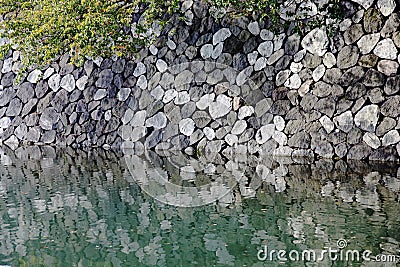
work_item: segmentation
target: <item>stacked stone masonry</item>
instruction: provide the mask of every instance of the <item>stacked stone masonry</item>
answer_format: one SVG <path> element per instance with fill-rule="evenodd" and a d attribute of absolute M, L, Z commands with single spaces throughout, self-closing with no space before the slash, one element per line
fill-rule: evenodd
<path fill-rule="evenodd" d="M 171 26 L 167 26 L 153 45 L 140 51 L 134 61 L 119 58 L 87 60 L 81 68 L 68 64 L 68 55 L 63 55 L 47 68 L 31 70 L 17 86 L 15 78 L 20 67 L 18 50 L 11 52 L 4 60 L 0 60 L 0 142 L 12 147 L 24 144 L 51 144 L 76 147 L 107 147 L 126 149 L 180 150 L 193 154 L 219 153 L 223 154 L 242 153 L 265 155 L 318 157 L 369 160 L 398 161 L 400 152 L 400 77 L 399 70 L 400 28 L 399 5 L 393 0 L 354 0 L 344 2 L 346 18 L 339 24 L 339 31 L 332 35 L 326 27 L 314 29 L 304 36 L 285 33 L 275 34 L 268 30 L 264 23 L 247 18 L 217 19 L 210 15 L 207 4 L 200 1 L 184 1 L 186 21 L 177 22 L 175 34 Z"/>

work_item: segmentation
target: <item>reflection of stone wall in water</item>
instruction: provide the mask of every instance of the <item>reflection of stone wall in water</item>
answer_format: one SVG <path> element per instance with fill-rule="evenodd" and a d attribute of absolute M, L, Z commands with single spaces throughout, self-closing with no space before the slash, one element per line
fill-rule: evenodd
<path fill-rule="evenodd" d="M 214 20 L 203 2 L 194 1 L 186 12 L 187 22 L 180 21 L 175 34 L 170 34 L 172 26 L 168 26 L 153 46 L 140 51 L 136 61 L 104 59 L 88 60 L 81 69 L 67 64 L 68 56 L 63 56 L 45 70 L 31 70 L 21 85 L 12 85 L 18 67 L 19 55 L 16 51 L 0 62 L 0 140 L 8 144 L 19 143 L 38 143 L 66 145 L 74 147 L 95 146 L 108 146 L 140 149 L 147 148 L 183 150 L 192 146 L 192 152 L 204 153 L 208 152 L 266 154 L 393 161 L 398 159 L 400 147 L 399 122 L 400 78 L 398 74 L 400 38 L 398 8 L 395 1 L 385 0 L 376 2 L 359 0 L 344 2 L 345 20 L 339 24 L 339 33 L 330 37 L 326 28 L 315 29 L 303 37 L 293 34 L 274 34 L 265 28 L 265 23 L 251 21 L 247 18 Z M 199 61 L 214 61 L 221 65 L 203 65 L 172 67 L 178 64 Z"/>
<path fill-rule="evenodd" d="M 100 258 L 126 265 L 136 266 L 140 263 L 161 266 L 170 266 L 168 260 L 190 264 L 193 258 L 178 258 L 184 255 L 209 255 L 208 260 L 214 263 L 243 265 L 242 260 L 257 262 L 256 253 L 246 258 L 234 257 L 235 253 L 243 254 L 243 250 L 234 250 L 239 246 L 255 252 L 266 240 L 271 248 L 291 248 L 296 245 L 317 248 L 335 245 L 338 238 L 346 238 L 351 228 L 351 238 L 357 238 L 356 248 L 382 248 L 383 252 L 390 253 L 399 249 L 398 223 L 400 183 L 397 166 L 351 162 L 321 160 L 314 162 L 293 162 L 281 157 L 277 159 L 252 157 L 247 159 L 232 157 L 215 164 L 215 171 L 220 172 L 227 166 L 238 163 L 238 167 L 246 174 L 246 180 L 234 188 L 231 199 L 219 204 L 188 209 L 161 204 L 142 193 L 136 184 L 129 181 L 130 175 L 119 156 L 111 152 L 97 151 L 84 152 L 46 147 L 19 148 L 14 152 L 8 149 L 0 150 L 0 258 L 28 261 L 34 257 L 44 260 L 46 266 L 55 266 L 67 259 L 78 260 L 86 267 Z M 179 175 L 180 171 L 173 162 L 175 158 L 188 157 L 182 154 L 159 155 L 150 151 L 140 157 L 146 173 L 153 173 L 152 169 L 167 166 L 168 179 L 183 179 Z M 389 227 L 386 236 L 382 239 L 382 229 Z M 64 255 L 59 254 L 55 248 L 63 248 Z M 187 158 L 195 167 L 196 158 Z M 247 199 L 249 191 L 257 198 Z M 178 254 L 168 253 L 174 249 L 180 249 Z M 204 163 L 204 157 L 197 160 Z M 205 175 L 200 172 L 195 175 Z"/>

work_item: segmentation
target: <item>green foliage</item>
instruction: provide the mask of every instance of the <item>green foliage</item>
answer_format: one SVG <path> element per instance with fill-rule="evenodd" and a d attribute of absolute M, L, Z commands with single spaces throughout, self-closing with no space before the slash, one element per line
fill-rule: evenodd
<path fill-rule="evenodd" d="M 4 17 L 0 24 L 0 38 L 7 38 L 12 42 L 1 45 L 0 57 L 5 55 L 13 45 L 22 53 L 24 66 L 41 65 L 48 64 L 51 60 L 65 52 L 69 52 L 71 56 L 71 62 L 81 65 L 86 57 L 92 57 L 101 56 L 105 57 L 114 56 L 128 56 L 135 52 L 137 48 L 146 44 L 152 36 L 147 30 L 166 13 L 172 13 L 178 6 L 178 0 L 147 0 L 143 1 L 133 0 L 0 0 L 0 15 Z M 132 15 L 139 11 L 143 18 L 134 28 L 131 35 Z M 143 7 L 142 11 L 137 7 Z"/>

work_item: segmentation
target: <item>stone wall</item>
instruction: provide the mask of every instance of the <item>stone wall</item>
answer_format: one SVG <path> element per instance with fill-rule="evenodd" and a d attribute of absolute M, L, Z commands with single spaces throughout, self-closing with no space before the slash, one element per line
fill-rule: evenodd
<path fill-rule="evenodd" d="M 16 50 L 0 63 L 0 141 L 12 147 L 27 143 L 80 147 L 100 146 L 127 149 L 176 149 L 195 154 L 221 153 L 227 155 L 235 152 L 240 153 L 397 161 L 400 150 L 399 119 L 400 91 L 399 59 L 400 35 L 398 9 L 394 0 L 380 0 L 376 2 L 367 0 L 342 1 L 346 18 L 338 25 L 339 31 L 333 34 L 325 27 L 314 29 L 303 37 L 288 33 L 272 34 L 263 22 L 252 21 L 248 18 L 216 19 L 210 15 L 208 6 L 200 1 L 186 1 L 184 6 L 186 19 L 166 27 L 152 46 L 142 49 L 135 60 L 121 59 L 105 59 L 87 60 L 82 68 L 70 65 L 66 54 L 44 69 L 36 69 L 28 73 L 21 84 L 16 85 L 14 79 L 19 67 L 19 54 Z M 311 2 L 311 12 L 316 4 Z"/>

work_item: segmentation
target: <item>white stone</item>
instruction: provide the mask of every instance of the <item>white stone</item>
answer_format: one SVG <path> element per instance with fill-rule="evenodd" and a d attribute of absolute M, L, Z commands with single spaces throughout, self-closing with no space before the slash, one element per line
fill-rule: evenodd
<path fill-rule="evenodd" d="M 319 56 L 323 56 L 326 52 L 328 45 L 329 41 L 328 37 L 326 33 L 326 30 L 323 26 L 322 28 L 317 28 L 309 32 L 303 39 L 301 43 L 302 47 L 311 53 Z"/>
<path fill-rule="evenodd" d="M 213 52 L 213 45 L 209 44 L 206 44 L 202 46 L 200 50 L 200 53 L 203 59 L 207 59 L 211 57 Z"/>
<path fill-rule="evenodd" d="M 373 104 L 374 105 L 369 105 L 364 107 L 355 115 L 354 120 L 356 126 L 363 130 L 371 132 L 374 132 L 378 121 L 379 113 L 379 108 L 378 106 Z"/>
<path fill-rule="evenodd" d="M 47 69 L 46 70 L 43 75 L 43 79 L 46 79 L 50 77 L 55 71 L 55 69 L 51 67 Z"/>
<path fill-rule="evenodd" d="M 62 88 L 68 91 L 68 92 L 72 92 L 75 88 L 75 80 L 73 75 L 71 74 L 66 74 L 61 80 L 61 84 L 60 82 L 61 88 Z"/>
<path fill-rule="evenodd" d="M 276 86 L 280 86 L 285 83 L 288 78 L 289 78 L 290 74 L 290 70 L 284 70 L 277 73 L 276 78 L 275 82 Z M 293 79 L 297 79 L 296 77 Z"/>
<path fill-rule="evenodd" d="M 229 146 L 233 146 L 238 143 L 238 137 L 235 135 L 231 134 L 227 134 L 224 139 L 225 139 L 225 140 L 228 144 Z"/>
<path fill-rule="evenodd" d="M 353 128 L 353 117 L 351 111 L 347 111 L 337 116 L 333 119 L 333 120 L 337 127 L 338 128 L 343 131 L 347 133 Z"/>
<path fill-rule="evenodd" d="M 229 29 L 227 28 L 222 28 L 213 35 L 213 45 L 215 45 L 224 41 L 229 37 L 231 36 L 231 33 Z"/>
<path fill-rule="evenodd" d="M 250 66 L 246 68 L 239 73 L 236 78 L 236 84 L 239 86 L 241 86 L 246 83 L 246 82 L 251 75 L 253 71 L 253 66 Z"/>
<path fill-rule="evenodd" d="M 213 93 L 211 94 L 207 94 L 202 96 L 196 103 L 197 108 L 201 110 L 204 110 L 208 108 L 211 102 L 213 102 L 215 98 L 215 94 Z"/>
<path fill-rule="evenodd" d="M 215 119 L 222 117 L 229 113 L 229 112 L 232 108 L 232 99 L 224 95 L 219 95 L 216 100 L 215 102 L 210 103 L 209 108 L 209 112 L 212 118 Z"/>
<path fill-rule="evenodd" d="M 88 81 L 88 76 L 85 75 L 83 76 L 76 81 L 76 85 L 78 89 L 82 91 L 84 90 L 86 85 Z"/>
<path fill-rule="evenodd" d="M 383 136 L 382 141 L 382 146 L 386 146 L 398 143 L 400 140 L 400 136 L 397 130 L 391 130 Z"/>
<path fill-rule="evenodd" d="M 251 106 L 243 106 L 241 107 L 240 108 L 238 114 L 238 119 L 241 120 L 242 120 L 247 117 L 251 116 L 254 112 L 254 108 Z"/>
<path fill-rule="evenodd" d="M 263 144 L 269 140 L 273 135 L 275 131 L 275 125 L 273 124 L 269 124 L 262 126 L 256 133 L 256 142 L 259 144 Z"/>
<path fill-rule="evenodd" d="M 294 55 L 293 60 L 295 62 L 300 62 L 304 57 L 307 52 L 307 50 L 303 49 L 299 51 Z"/>
<path fill-rule="evenodd" d="M 171 41 L 173 40 L 168 39 L 167 43 L 166 43 L 169 49 L 174 50 L 176 49 L 176 45 L 175 42 Z"/>
<path fill-rule="evenodd" d="M 299 73 L 302 69 L 303 68 L 303 64 L 300 62 L 292 62 L 290 66 L 290 70 L 294 73 Z"/>
<path fill-rule="evenodd" d="M 166 71 L 168 67 L 167 63 L 163 60 L 162 59 L 158 59 L 156 63 L 156 68 L 157 66 L 158 71 L 162 73 Z"/>
<path fill-rule="evenodd" d="M 352 1 L 361 5 L 364 9 L 368 9 L 373 4 L 374 0 L 352 0 Z"/>
<path fill-rule="evenodd" d="M 363 141 L 369 146 L 374 149 L 377 149 L 381 144 L 379 139 L 374 133 L 368 132 L 366 133 L 365 133 L 363 137 Z"/>
<path fill-rule="evenodd" d="M 13 62 L 13 58 L 11 57 L 4 60 L 1 72 L 3 73 L 7 73 L 11 71 L 12 69 Z"/>
<path fill-rule="evenodd" d="M 247 127 L 247 125 L 246 121 L 242 120 L 240 120 L 236 121 L 236 122 L 232 128 L 231 133 L 235 135 L 239 135 L 244 132 L 244 131 Z"/>
<path fill-rule="evenodd" d="M 300 88 L 301 84 L 301 80 L 299 75 L 297 74 L 293 74 L 284 84 L 284 86 L 288 87 L 292 89 L 296 89 Z"/>
<path fill-rule="evenodd" d="M 334 129 L 334 124 L 331 120 L 330 118 L 325 115 L 323 116 L 319 119 L 319 120 L 321 124 L 324 128 L 328 134 L 332 132 Z"/>
<path fill-rule="evenodd" d="M 248 29 L 250 32 L 251 33 L 254 35 L 256 35 L 260 34 L 260 29 L 259 25 L 257 21 L 253 22 L 252 22 L 248 24 Z"/>
<path fill-rule="evenodd" d="M 161 86 L 158 85 L 158 86 L 153 89 L 150 94 L 151 94 L 153 98 L 157 101 L 162 99 L 164 95 L 164 91 Z"/>
<path fill-rule="evenodd" d="M 161 112 L 159 112 L 152 117 L 146 120 L 146 127 L 153 127 L 156 129 L 161 129 L 166 127 L 167 123 L 167 118 L 165 114 Z"/>
<path fill-rule="evenodd" d="M 280 116 L 275 116 L 273 120 L 275 127 L 277 131 L 283 131 L 285 127 L 285 123 L 284 119 Z"/>
<path fill-rule="evenodd" d="M 258 52 L 257 51 L 253 51 L 253 52 L 248 54 L 247 57 L 248 61 L 250 65 L 254 65 L 256 63 L 258 55 Z"/>
<path fill-rule="evenodd" d="M 254 70 L 257 71 L 258 71 L 265 68 L 267 64 L 267 59 L 265 57 L 261 57 L 258 59 L 257 60 L 254 65 Z"/>
<path fill-rule="evenodd" d="M 395 61 L 385 60 L 381 60 L 380 62 L 379 60 L 377 67 L 378 71 L 386 75 L 387 76 L 391 76 L 396 74 L 398 70 L 399 66 L 399 64 Z"/>
<path fill-rule="evenodd" d="M 105 89 L 98 89 L 95 94 L 94 96 L 94 100 L 99 100 L 104 98 L 107 94 L 107 90 Z"/>
<path fill-rule="evenodd" d="M 163 100 L 163 103 L 167 103 L 174 99 L 177 96 L 178 92 L 174 89 L 170 89 L 165 92 L 162 102 Z"/>
<path fill-rule="evenodd" d="M 133 74 L 136 77 L 138 77 L 146 73 L 146 66 L 143 64 L 145 63 L 139 62 L 136 67 Z"/>
<path fill-rule="evenodd" d="M 146 115 L 146 111 L 144 110 L 142 110 L 135 113 L 134 114 L 129 121 L 131 126 L 134 127 L 144 126 L 145 122 Z M 127 109 L 130 110 L 132 109 Z"/>
<path fill-rule="evenodd" d="M 118 91 L 117 96 L 118 100 L 121 101 L 125 101 L 129 96 L 131 92 L 131 88 L 122 88 Z"/>
<path fill-rule="evenodd" d="M 328 68 L 332 68 L 336 63 L 336 59 L 334 55 L 330 52 L 327 52 L 324 56 L 323 60 L 323 64 Z"/>
<path fill-rule="evenodd" d="M 220 44 L 217 44 L 213 51 L 211 56 L 213 59 L 217 59 L 221 54 L 223 50 L 223 43 L 218 43 Z"/>
<path fill-rule="evenodd" d="M 205 127 L 203 130 L 204 135 L 205 135 L 208 140 L 213 140 L 215 137 L 215 133 L 214 129 L 213 129 L 209 127 Z"/>
<path fill-rule="evenodd" d="M 106 121 L 109 121 L 111 119 L 112 115 L 112 114 L 111 110 L 108 110 L 106 111 L 104 116 Z"/>
<path fill-rule="evenodd" d="M 59 90 L 60 86 L 61 79 L 61 75 L 57 74 L 55 74 L 51 76 L 48 81 L 48 84 L 50 88 L 51 89 L 55 92 L 57 92 Z"/>
<path fill-rule="evenodd" d="M 7 128 L 11 125 L 11 119 L 8 117 L 4 117 L 0 119 L 0 128 L 6 129 Z"/>
<path fill-rule="evenodd" d="M 269 41 L 266 41 L 262 43 L 258 46 L 258 49 L 257 49 L 260 54 L 265 57 L 268 57 L 272 55 L 274 47 L 273 42 Z"/>
<path fill-rule="evenodd" d="M 36 69 L 34 70 L 29 74 L 27 78 L 28 82 L 35 84 L 36 83 L 39 81 L 41 75 L 43 74 L 41 70 Z"/>
<path fill-rule="evenodd" d="M 279 131 L 275 131 L 272 137 L 280 146 L 283 146 L 287 144 L 287 137 L 283 132 Z"/>
<path fill-rule="evenodd" d="M 150 45 L 149 50 L 152 55 L 156 55 L 158 52 L 158 48 L 153 45 Z"/>
<path fill-rule="evenodd" d="M 137 82 L 137 86 L 142 89 L 143 89 L 143 90 L 147 88 L 147 83 L 148 85 L 146 77 L 143 75 L 142 75 L 138 78 Z"/>
<path fill-rule="evenodd" d="M 396 59 L 398 54 L 396 46 L 390 38 L 386 38 L 388 39 L 381 40 L 376 46 L 373 52 L 376 55 L 381 58 L 388 59 Z"/>
<path fill-rule="evenodd" d="M 177 105 L 182 105 L 189 102 L 190 101 L 190 97 L 189 93 L 185 91 L 180 91 L 182 92 L 178 92 L 174 100 L 174 103 Z"/>
<path fill-rule="evenodd" d="M 302 97 L 303 97 L 309 92 L 310 88 L 310 86 L 313 82 L 312 80 L 308 80 L 306 81 L 302 84 L 298 90 L 299 95 Z"/>
<path fill-rule="evenodd" d="M 316 67 L 312 73 L 313 80 L 316 82 L 318 81 L 324 76 L 325 72 L 326 69 L 324 65 L 320 64 L 317 68 Z"/>
<path fill-rule="evenodd" d="M 367 54 L 371 52 L 374 48 L 378 42 L 380 38 L 380 34 L 379 33 L 375 33 L 373 34 L 365 35 L 361 37 L 359 41 L 357 43 L 358 46 L 361 54 Z"/>
<path fill-rule="evenodd" d="M 396 7 L 396 3 L 395 0 L 378 0 L 377 3 L 377 5 L 379 9 L 384 16 L 388 16 L 392 14 Z"/>
<path fill-rule="evenodd" d="M 179 122 L 179 129 L 181 133 L 187 136 L 189 136 L 193 134 L 195 126 L 195 123 L 191 118 L 187 118 L 182 120 Z"/>

